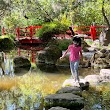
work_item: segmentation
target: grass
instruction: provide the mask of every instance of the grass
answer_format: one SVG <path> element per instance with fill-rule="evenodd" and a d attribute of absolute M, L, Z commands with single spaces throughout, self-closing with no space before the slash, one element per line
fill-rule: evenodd
<path fill-rule="evenodd" d="M 89 91 L 83 91 L 83 96 L 85 99 L 85 103 L 86 101 L 85 105 L 84 110 L 100 110 L 97 108 L 92 108 L 96 106 L 94 105 L 99 105 L 101 108 L 101 110 L 110 110 L 110 83 L 104 83 L 93 87 L 90 87 Z"/>

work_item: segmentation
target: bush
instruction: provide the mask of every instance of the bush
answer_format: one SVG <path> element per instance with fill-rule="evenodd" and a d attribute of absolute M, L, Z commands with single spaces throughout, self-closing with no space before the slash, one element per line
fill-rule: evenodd
<path fill-rule="evenodd" d="M 65 33 L 68 28 L 68 26 L 60 23 L 61 22 L 52 22 L 44 24 L 42 28 L 38 30 L 36 37 L 37 36 L 39 36 L 39 38 L 45 41 L 49 41 L 55 34 L 58 34 Z"/>
<path fill-rule="evenodd" d="M 66 50 L 68 47 L 72 42 L 73 41 L 69 39 L 65 39 L 61 40 L 59 38 L 58 43 L 58 48 L 62 50 Z"/>

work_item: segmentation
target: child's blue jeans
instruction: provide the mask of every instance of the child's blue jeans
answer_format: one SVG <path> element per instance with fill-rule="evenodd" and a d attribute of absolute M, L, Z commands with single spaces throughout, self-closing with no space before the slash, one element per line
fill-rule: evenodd
<path fill-rule="evenodd" d="M 74 62 L 70 61 L 70 70 L 71 68 L 72 77 L 76 78 L 75 79 L 75 81 L 79 81 L 79 75 L 78 70 L 79 64 L 79 60 Z"/>

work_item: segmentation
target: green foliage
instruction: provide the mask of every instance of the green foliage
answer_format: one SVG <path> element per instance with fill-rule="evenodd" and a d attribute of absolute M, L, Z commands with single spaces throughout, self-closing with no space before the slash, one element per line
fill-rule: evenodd
<path fill-rule="evenodd" d="M 7 35 L 9 34 L 0 36 L 0 39 L 8 38 L 9 39 L 12 41 L 13 41 L 13 34 L 11 34 Z"/>
<path fill-rule="evenodd" d="M 40 24 L 44 22 L 48 22 L 56 20 L 55 19 L 59 20 L 64 16 L 72 23 L 70 24 L 85 25 L 89 25 L 93 22 L 95 22 L 97 24 L 105 24 L 105 21 L 103 20 L 102 11 L 101 13 L 102 3 L 104 1 L 100 0 L 86 0 L 82 2 L 81 1 L 73 0 L 53 0 L 55 1 L 47 0 L 26 0 L 11 0 L 11 2 L 12 3 L 8 4 L 10 2 L 1 0 L 1 5 L 0 10 L 2 15 L 3 13 L 1 12 L 7 13 L 3 15 L 5 16 L 4 17 L 8 16 L 12 21 L 12 22 L 16 22 L 16 24 L 20 24 L 16 21 L 18 21 L 26 25 L 36 25 Z M 110 18 L 109 15 L 110 14 L 109 7 L 110 7 L 109 0 L 104 0 L 106 1 L 104 5 L 106 16 L 107 14 L 108 19 Z M 7 12 L 8 8 L 5 7 L 13 7 L 13 10 Z M 16 15 L 18 17 L 16 20 L 10 17 Z M 25 14 L 28 18 L 29 19 L 25 19 Z M 9 21 L 11 22 L 10 19 Z"/>
<path fill-rule="evenodd" d="M 72 42 L 72 40 L 65 39 L 61 40 L 59 38 L 58 43 L 58 48 L 62 50 L 66 50 L 68 47 Z"/>
<path fill-rule="evenodd" d="M 102 92 L 102 96 L 104 99 L 105 100 L 109 100 L 110 102 L 110 83 L 105 83 L 105 84 L 100 87 L 100 88 Z"/>
<path fill-rule="evenodd" d="M 51 22 L 55 20 L 60 21 L 61 25 L 63 22 L 63 24 L 70 25 L 70 24 L 75 25 L 91 25 L 93 21 L 94 22 L 99 25 L 104 24 L 106 24 L 102 15 L 102 0 L 95 0 L 97 1 L 89 0 L 81 2 L 76 0 L 53 0 L 55 1 L 47 0 L 37 0 L 39 1 L 31 0 L 22 0 L 24 1 L 18 0 L 11 0 L 11 4 L 9 4 L 9 7 L 13 7 L 13 11 L 12 9 L 11 12 L 4 15 L 5 21 L 3 19 L 3 22 L 5 22 L 5 26 L 9 28 L 13 28 L 17 26 L 24 27 L 31 25 L 41 25 L 45 22 Z M 105 12 L 109 20 L 110 17 L 108 16 L 110 13 L 109 9 L 110 5 L 108 0 L 106 0 L 105 5 L 104 3 Z M 3 0 L 2 0 L 1 4 L 3 4 L 3 9 L 7 4 L 9 2 L 3 2 Z M 28 18 L 28 19 L 24 17 L 27 16 Z"/>
<path fill-rule="evenodd" d="M 44 22 L 41 20 L 35 19 L 37 18 L 33 18 L 28 20 L 28 23 L 29 27 L 31 24 L 32 26 L 37 25 L 42 25 Z"/>
<path fill-rule="evenodd" d="M 43 40 L 47 41 L 51 39 L 55 34 L 58 34 L 65 33 L 68 27 L 68 26 L 59 22 L 52 22 L 48 23 L 45 23 L 42 28 L 43 29 L 39 29 L 38 33 L 37 31 L 37 36 L 38 36 Z"/>
<path fill-rule="evenodd" d="M 97 106 L 96 108 L 92 108 L 96 106 L 94 105 L 99 105 L 101 108 L 101 110 L 106 110 L 104 109 L 109 110 L 110 108 L 110 83 L 106 82 L 105 83 L 98 85 L 94 87 L 90 87 L 89 91 L 83 91 L 83 93 L 82 94 L 85 99 L 85 105 L 84 110 L 98 110 Z"/>

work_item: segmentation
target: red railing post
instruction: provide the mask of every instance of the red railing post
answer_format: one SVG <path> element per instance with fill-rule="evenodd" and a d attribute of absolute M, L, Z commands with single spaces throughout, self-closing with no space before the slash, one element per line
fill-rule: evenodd
<path fill-rule="evenodd" d="M 33 39 L 32 41 L 33 33 L 33 26 L 31 26 L 29 27 L 30 31 L 30 39 L 31 37 L 30 41 L 32 44 Z"/>
<path fill-rule="evenodd" d="M 2 35 L 5 35 L 5 28 L 3 26 L 2 31 Z"/>
<path fill-rule="evenodd" d="M 93 41 L 96 39 L 96 27 L 94 26 L 90 26 L 90 31 L 91 37 Z"/>
<path fill-rule="evenodd" d="M 31 51 L 31 60 L 34 64 L 35 62 L 35 53 L 32 49 Z"/>
<path fill-rule="evenodd" d="M 33 32 L 33 26 L 30 26 L 29 30 L 30 28 L 30 34 L 31 40 L 32 42 Z"/>
<path fill-rule="evenodd" d="M 16 28 L 16 33 L 17 37 L 16 35 L 17 39 L 18 40 L 19 40 L 20 34 L 20 29 L 18 28 Z"/>

